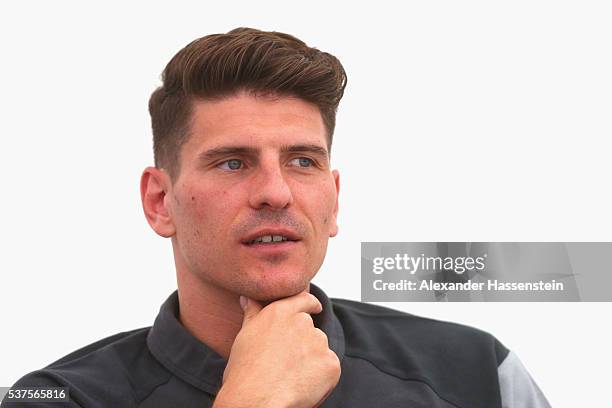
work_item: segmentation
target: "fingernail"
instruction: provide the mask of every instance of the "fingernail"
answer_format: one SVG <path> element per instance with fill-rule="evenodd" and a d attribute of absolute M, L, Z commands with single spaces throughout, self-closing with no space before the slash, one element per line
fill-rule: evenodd
<path fill-rule="evenodd" d="M 241 307 L 245 312 L 247 305 L 248 301 L 247 298 L 241 295 L 239 300 L 240 302 Z"/>

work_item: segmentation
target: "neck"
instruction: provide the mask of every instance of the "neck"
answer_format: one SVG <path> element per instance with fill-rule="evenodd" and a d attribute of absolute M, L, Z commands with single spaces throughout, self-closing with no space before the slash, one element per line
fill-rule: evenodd
<path fill-rule="evenodd" d="M 241 328 L 243 319 L 243 312 L 240 306 L 238 295 L 205 283 L 188 271 L 179 272 L 177 273 L 179 301 L 179 319 L 186 330 L 225 359 L 229 357 L 231 348 L 235 338 Z"/>

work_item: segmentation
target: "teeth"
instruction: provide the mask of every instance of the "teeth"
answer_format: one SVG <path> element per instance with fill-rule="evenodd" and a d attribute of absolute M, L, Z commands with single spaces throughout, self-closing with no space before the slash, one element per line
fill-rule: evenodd
<path fill-rule="evenodd" d="M 279 242 L 288 241 L 288 238 L 283 236 L 277 235 L 265 235 L 267 236 L 262 236 L 255 239 L 255 240 L 251 241 L 251 244 L 258 243 L 264 243 Z"/>

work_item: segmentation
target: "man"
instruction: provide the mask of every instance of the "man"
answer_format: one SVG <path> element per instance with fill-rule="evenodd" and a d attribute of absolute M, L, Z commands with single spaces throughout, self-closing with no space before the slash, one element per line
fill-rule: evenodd
<path fill-rule="evenodd" d="M 141 182 L 141 196 L 146 219 L 157 234 L 171 239 L 179 288 L 162 306 L 154 326 L 105 338 L 21 379 L 15 386 L 69 386 L 70 401 L 64 406 L 81 407 L 400 407 L 549 407 L 546 401 L 517 358 L 492 336 L 472 328 L 420 318 L 384 308 L 343 300 L 331 300 L 310 281 L 323 263 L 329 237 L 337 235 L 339 173 L 330 169 L 330 155 L 336 112 L 346 84 L 345 70 L 334 56 L 311 48 L 290 35 L 244 28 L 195 40 L 173 57 L 163 72 L 163 85 L 152 94 L 149 104 L 154 138 L 155 167 L 145 168 Z M 58 406 L 58 403 L 33 403 L 29 406 Z"/>

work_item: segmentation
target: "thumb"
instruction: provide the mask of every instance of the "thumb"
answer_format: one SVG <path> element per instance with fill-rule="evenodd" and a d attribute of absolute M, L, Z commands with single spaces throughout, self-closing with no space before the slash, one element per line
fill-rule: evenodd
<path fill-rule="evenodd" d="M 253 318 L 260 312 L 263 307 L 260 303 L 254 300 L 244 296 L 240 296 L 240 304 L 244 312 L 243 325 L 249 321 Z"/>

